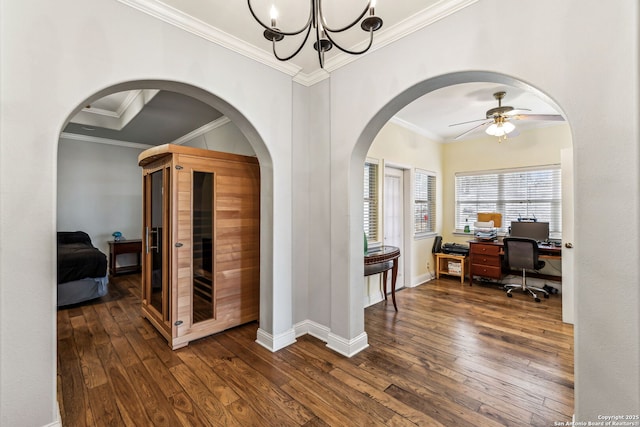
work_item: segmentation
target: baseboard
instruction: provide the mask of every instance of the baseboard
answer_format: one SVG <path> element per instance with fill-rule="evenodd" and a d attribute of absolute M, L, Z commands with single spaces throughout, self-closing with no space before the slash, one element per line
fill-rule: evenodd
<path fill-rule="evenodd" d="M 413 280 L 412 284 L 409 286 L 413 288 L 430 281 L 434 279 L 434 276 L 430 273 L 432 272 L 427 272 L 427 273 L 414 277 Z"/>
<path fill-rule="evenodd" d="M 369 346 L 367 333 L 365 332 L 350 340 L 349 340 L 329 332 L 327 347 L 347 357 L 352 357 Z"/>
<path fill-rule="evenodd" d="M 275 352 L 296 342 L 296 334 L 293 328 L 287 331 L 276 336 L 272 335 L 260 328 L 258 328 L 256 342 L 271 351 Z"/>
<path fill-rule="evenodd" d="M 328 342 L 328 337 L 330 333 L 330 329 L 327 327 L 318 323 L 309 320 L 305 320 L 294 325 L 295 335 L 297 337 L 308 334 L 323 341 L 324 342 Z"/>
<path fill-rule="evenodd" d="M 57 417 L 56 421 L 53 422 L 42 426 L 43 427 L 63 427 L 62 425 L 61 418 L 61 414 L 58 401 L 56 401 Z"/>

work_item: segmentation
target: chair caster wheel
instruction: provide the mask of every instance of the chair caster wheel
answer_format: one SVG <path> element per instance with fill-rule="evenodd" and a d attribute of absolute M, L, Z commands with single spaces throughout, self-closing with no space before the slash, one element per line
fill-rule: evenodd
<path fill-rule="evenodd" d="M 512 294 L 511 293 L 507 293 L 507 296 L 511 298 L 512 296 Z"/>
<path fill-rule="evenodd" d="M 540 298 L 537 298 L 536 296 L 535 301 L 535 302 L 539 302 L 537 303 L 541 302 Z"/>
<path fill-rule="evenodd" d="M 549 298 L 549 294 L 544 294 L 544 298 Z"/>

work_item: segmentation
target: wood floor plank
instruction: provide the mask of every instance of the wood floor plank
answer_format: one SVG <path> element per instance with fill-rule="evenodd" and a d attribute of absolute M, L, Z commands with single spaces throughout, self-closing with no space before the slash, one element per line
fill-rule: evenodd
<path fill-rule="evenodd" d="M 81 426 L 87 426 L 87 415 L 89 411 L 88 392 L 82 372 L 80 358 L 76 350 L 75 344 L 72 337 L 58 339 L 58 347 L 57 345 L 59 370 L 58 371 L 58 398 L 61 402 L 60 407 L 62 418 L 66 425 Z"/>
<path fill-rule="evenodd" d="M 192 402 L 200 408 L 208 421 L 210 423 L 214 425 L 237 426 L 241 426 L 241 423 L 232 416 L 222 403 L 217 400 L 200 380 L 198 376 L 194 373 L 185 365 L 179 365 L 169 368 L 171 372 L 184 389 L 187 395 L 191 398 Z"/>
<path fill-rule="evenodd" d="M 153 426 L 162 427 L 172 427 L 180 424 L 179 420 L 174 412 L 170 407 L 168 399 L 163 394 L 155 379 L 140 362 L 127 368 L 128 377 L 136 393 L 139 397 L 148 417 L 151 421 Z"/>
<path fill-rule="evenodd" d="M 364 310 L 369 347 L 349 359 L 333 351 L 322 341 L 310 335 L 300 336 L 295 343 L 274 353 L 255 343 L 258 326 L 256 321 L 191 343 L 176 352 L 141 314 L 139 275 L 127 275 L 111 278 L 108 295 L 92 302 L 58 309 L 57 323 L 58 332 L 57 383 L 59 404 L 63 426 L 129 425 L 188 426 L 248 425 L 263 426 L 332 426 L 355 425 L 416 426 L 546 426 L 571 419 L 573 412 L 574 352 L 573 327 L 562 322 L 561 295 L 554 295 L 537 303 L 522 294 L 509 298 L 495 285 L 461 285 L 457 280 L 441 279 L 397 292 L 399 312 L 388 303 L 379 303 Z"/>
<path fill-rule="evenodd" d="M 79 357 L 85 383 L 89 389 L 106 383 L 108 381 L 100 359 L 96 352 L 96 348 L 93 344 L 93 338 L 88 328 L 84 315 L 71 318 L 76 351 Z"/>

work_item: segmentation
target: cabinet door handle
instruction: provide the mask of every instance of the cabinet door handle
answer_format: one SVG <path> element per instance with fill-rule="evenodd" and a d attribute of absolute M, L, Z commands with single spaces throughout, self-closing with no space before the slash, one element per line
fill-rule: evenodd
<path fill-rule="evenodd" d="M 155 245 L 151 244 L 153 245 L 147 247 L 147 254 L 149 249 L 155 249 L 157 254 L 158 252 L 159 254 L 159 244 L 158 239 L 159 235 L 158 230 L 159 227 L 155 227 L 157 228 L 152 228 L 150 231 L 151 234 L 155 234 L 156 235 L 155 240 Z M 148 239 L 148 234 L 147 236 L 147 241 Z M 152 243 L 153 241 L 153 236 L 152 238 Z"/>

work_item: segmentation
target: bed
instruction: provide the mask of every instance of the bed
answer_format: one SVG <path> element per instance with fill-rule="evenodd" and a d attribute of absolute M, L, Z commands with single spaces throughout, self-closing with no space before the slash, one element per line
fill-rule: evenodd
<path fill-rule="evenodd" d="M 86 301 L 106 295 L 108 291 L 107 256 L 95 247 L 94 247 L 88 234 L 81 231 L 73 232 L 57 232 L 57 306 L 61 307 Z"/>

